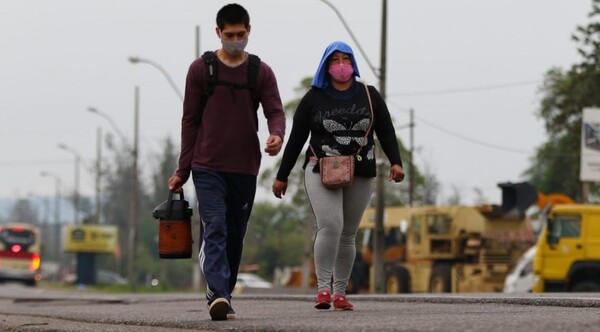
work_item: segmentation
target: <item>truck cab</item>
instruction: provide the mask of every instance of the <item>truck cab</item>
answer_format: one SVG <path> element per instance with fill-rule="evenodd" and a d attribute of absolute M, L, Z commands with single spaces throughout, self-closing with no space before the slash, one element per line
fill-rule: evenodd
<path fill-rule="evenodd" d="M 600 205 L 580 204 L 553 205 L 545 216 L 544 227 L 536 245 L 537 250 L 534 262 L 534 292 L 600 292 Z"/>

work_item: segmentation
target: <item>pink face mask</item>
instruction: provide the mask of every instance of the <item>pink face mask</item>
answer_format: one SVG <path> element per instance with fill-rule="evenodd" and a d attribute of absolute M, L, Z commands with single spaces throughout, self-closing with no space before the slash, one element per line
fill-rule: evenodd
<path fill-rule="evenodd" d="M 348 81 L 352 76 L 354 72 L 353 68 L 351 64 L 343 63 L 337 63 L 329 66 L 328 72 L 335 81 L 338 82 L 342 83 Z"/>

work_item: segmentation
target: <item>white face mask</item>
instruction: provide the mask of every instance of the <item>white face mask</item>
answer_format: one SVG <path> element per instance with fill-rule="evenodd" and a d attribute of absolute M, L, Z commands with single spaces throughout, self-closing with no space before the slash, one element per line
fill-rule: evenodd
<path fill-rule="evenodd" d="M 221 42 L 224 50 L 229 54 L 233 56 L 236 56 L 241 54 L 244 50 L 248 42 L 248 41 L 247 37 L 246 39 L 238 41 L 228 41 L 221 39 Z"/>

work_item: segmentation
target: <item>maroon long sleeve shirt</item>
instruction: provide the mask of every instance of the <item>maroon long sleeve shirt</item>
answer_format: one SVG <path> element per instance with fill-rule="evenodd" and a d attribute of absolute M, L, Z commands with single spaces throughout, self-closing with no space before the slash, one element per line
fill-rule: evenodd
<path fill-rule="evenodd" d="M 257 134 L 256 119 L 257 115 L 253 105 L 251 93 L 248 89 L 235 89 L 225 85 L 216 85 L 212 94 L 207 101 L 199 124 L 198 118 L 202 98 L 206 98 L 207 79 L 206 66 L 200 57 L 190 65 L 187 77 L 183 110 L 181 140 L 181 151 L 178 170 L 174 173 L 185 182 L 189 177 L 192 168 L 204 168 L 217 171 L 257 175 L 260 167 L 261 153 L 259 138 Z M 256 88 L 270 134 L 280 136 L 283 142 L 285 131 L 285 116 L 274 73 L 266 63 L 261 62 L 258 75 Z M 246 85 L 248 78 L 248 59 L 239 66 L 231 67 L 224 64 L 216 57 L 218 80 Z"/>

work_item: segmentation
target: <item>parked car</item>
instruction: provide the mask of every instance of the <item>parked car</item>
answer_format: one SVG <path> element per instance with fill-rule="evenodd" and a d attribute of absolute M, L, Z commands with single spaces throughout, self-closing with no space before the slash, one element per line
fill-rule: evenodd
<path fill-rule="evenodd" d="M 127 285 L 127 279 L 126 279 L 120 275 L 114 272 L 105 270 L 98 270 L 96 276 L 96 283 L 100 285 Z"/>
<path fill-rule="evenodd" d="M 273 288 L 272 284 L 270 282 L 266 281 L 259 276 L 251 273 L 239 273 L 237 277 L 237 281 L 236 288 Z"/>
<path fill-rule="evenodd" d="M 525 252 L 511 271 L 507 276 L 505 280 L 504 293 L 527 293 L 532 291 L 534 284 L 533 265 L 533 261 L 536 251 L 536 246 L 533 246 Z"/>
<path fill-rule="evenodd" d="M 107 270 L 97 270 L 96 275 L 95 285 L 127 285 L 128 282 L 127 279 L 115 272 Z M 66 273 L 62 280 L 66 284 L 71 284 L 73 285 L 77 283 L 77 274 L 72 271 Z"/>

